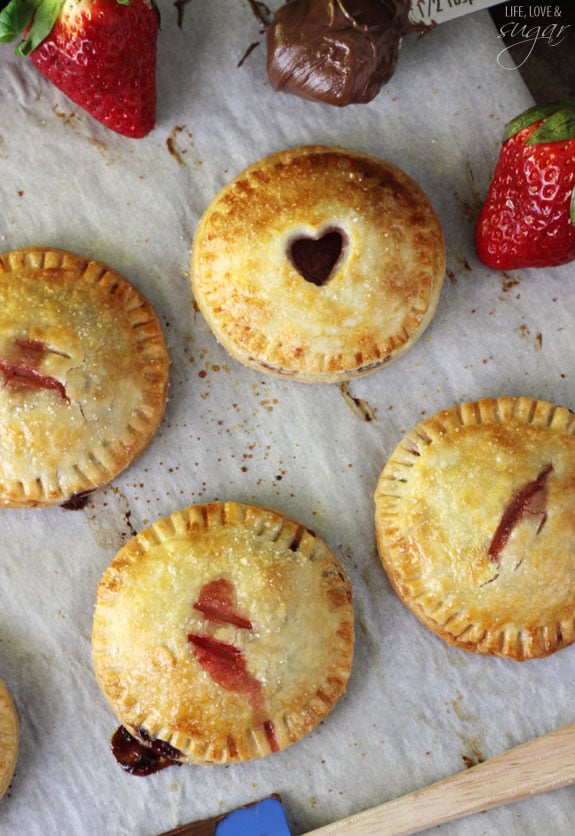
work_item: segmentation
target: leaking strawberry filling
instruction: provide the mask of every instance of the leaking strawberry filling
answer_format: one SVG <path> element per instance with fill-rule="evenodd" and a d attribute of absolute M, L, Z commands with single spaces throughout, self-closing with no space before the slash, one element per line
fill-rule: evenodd
<path fill-rule="evenodd" d="M 218 640 L 212 636 L 200 633 L 188 634 L 188 640 L 193 647 L 195 658 L 200 666 L 216 684 L 225 689 L 243 695 L 249 702 L 255 722 L 261 723 L 271 751 L 279 751 L 279 746 L 273 721 L 265 719 L 265 708 L 262 685 L 249 671 L 244 653 L 241 649 L 232 644 Z M 219 578 L 204 585 L 194 606 L 197 611 L 201 612 L 206 620 L 218 624 L 229 624 L 240 629 L 252 630 L 252 622 L 237 611 L 234 602 L 234 586 L 224 578 Z"/>
<path fill-rule="evenodd" d="M 72 494 L 69 499 L 61 504 L 61 507 L 65 510 L 72 510 L 74 511 L 83 509 L 87 505 L 90 494 L 93 493 L 94 489 L 87 489 L 73 494 Z"/>
<path fill-rule="evenodd" d="M 194 653 L 199 664 L 218 685 L 228 690 L 243 694 L 249 698 L 252 703 L 260 703 L 261 686 L 257 679 L 249 673 L 243 652 L 235 646 L 215 639 L 207 635 L 191 634 L 187 637 L 194 649 Z"/>
<path fill-rule="evenodd" d="M 144 776 L 152 774 L 174 764 L 179 765 L 180 752 L 165 741 L 153 738 L 142 729 L 138 729 L 138 737 L 133 736 L 123 725 L 115 730 L 111 740 L 112 753 L 119 764 L 123 769 L 133 775 Z"/>
<path fill-rule="evenodd" d="M 541 471 L 536 478 L 523 486 L 511 500 L 505 509 L 498 526 L 491 541 L 488 551 L 489 558 L 494 562 L 498 562 L 501 554 L 514 528 L 524 516 L 541 517 L 538 532 L 544 523 L 546 516 L 546 481 L 553 468 L 552 464 L 548 464 Z"/>
<path fill-rule="evenodd" d="M 16 356 L 10 360 L 0 360 L 0 373 L 4 386 L 14 391 L 54 390 L 67 403 L 71 402 L 62 383 L 52 376 L 43 374 L 36 368 L 50 350 L 43 342 L 29 339 L 19 339 L 14 342 Z"/>
<path fill-rule="evenodd" d="M 268 743 L 272 752 L 276 752 L 279 751 L 279 744 L 277 739 L 276 734 L 275 726 L 272 720 L 268 720 L 263 723 L 264 732 L 268 741 Z"/>
<path fill-rule="evenodd" d="M 49 351 L 48 346 L 42 341 L 24 338 L 18 338 L 14 343 L 18 351 L 19 361 L 23 364 L 33 367 L 37 367 L 42 360 Z"/>
<path fill-rule="evenodd" d="M 32 368 L 4 361 L 0 361 L 0 372 L 4 385 L 8 388 L 16 391 L 25 390 L 55 390 L 64 401 L 69 404 L 70 400 L 66 393 L 64 385 L 53 377 L 45 375 Z"/>
<path fill-rule="evenodd" d="M 274 723 L 269 719 L 261 720 L 266 716 L 261 683 L 249 672 L 244 654 L 240 648 L 206 634 L 194 633 L 188 635 L 188 640 L 192 646 L 199 665 L 220 687 L 244 695 L 250 704 L 254 719 L 260 723 L 271 751 L 275 752 L 280 748 Z M 137 728 L 134 735 L 123 726 L 119 726 L 111 738 L 111 746 L 114 757 L 123 769 L 133 775 L 146 776 L 172 765 L 181 763 L 181 753 L 165 741 L 152 737 L 142 728 Z M 230 624 L 241 629 L 252 630 L 252 623 L 236 611 L 234 604 L 234 589 L 232 584 L 223 577 L 204 585 L 194 606 L 209 622 Z M 235 742 L 230 738 L 230 752 L 237 753 Z"/>
<path fill-rule="evenodd" d="M 207 620 L 217 623 L 227 623 L 243 629 L 252 629 L 252 623 L 241 615 L 234 609 L 233 592 L 233 585 L 223 577 L 206 584 L 202 589 L 199 597 L 193 608 L 202 613 Z"/>

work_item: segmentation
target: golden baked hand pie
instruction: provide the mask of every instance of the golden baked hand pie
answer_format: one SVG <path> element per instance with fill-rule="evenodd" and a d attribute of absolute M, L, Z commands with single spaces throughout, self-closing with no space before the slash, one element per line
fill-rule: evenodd
<path fill-rule="evenodd" d="M 121 275 L 100 262 L 58 249 L 33 247 L 0 254 L 0 506 L 15 507 L 64 504 L 111 481 L 141 453 L 155 434 L 165 410 L 169 361 L 159 321 L 149 301 Z"/>
<path fill-rule="evenodd" d="M 383 469 L 375 492 L 375 523 L 379 555 L 398 596 L 425 625 L 448 642 L 469 651 L 520 660 L 543 657 L 571 644 L 575 638 L 575 416 L 569 409 L 524 397 L 501 397 L 455 406 L 421 422 L 401 441 Z"/>
<path fill-rule="evenodd" d="M 300 739 L 323 720 L 346 688 L 353 658 L 354 616 L 350 581 L 325 543 L 317 535 L 277 511 L 233 502 L 216 502 L 188 507 L 158 522 L 129 541 L 104 572 L 97 594 L 92 635 L 93 662 L 97 681 L 127 733 L 169 762 L 224 763 L 254 759 L 282 749 Z M 138 771 L 137 764 L 122 764 L 131 771 Z"/>
<path fill-rule="evenodd" d="M 17 760 L 19 743 L 19 724 L 17 712 L 12 699 L 3 681 L 0 678 L 0 799 L 4 794 L 9 786 L 13 776 Z"/>
<path fill-rule="evenodd" d="M 194 236 L 191 261 L 192 287 L 196 303 L 216 337 L 234 358 L 260 371 L 318 384 L 341 381 L 371 373 L 405 353 L 422 334 L 436 310 L 445 272 L 445 252 L 441 227 L 427 196 L 402 170 L 378 158 L 337 147 L 305 146 L 282 151 L 253 164 L 223 188 L 204 213 Z"/>

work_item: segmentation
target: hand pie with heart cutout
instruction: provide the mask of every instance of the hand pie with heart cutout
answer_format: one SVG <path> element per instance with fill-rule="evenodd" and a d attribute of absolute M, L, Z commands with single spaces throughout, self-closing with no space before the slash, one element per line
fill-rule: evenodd
<path fill-rule="evenodd" d="M 93 664 L 97 680 L 122 725 L 132 738 L 164 761 L 186 763 L 230 763 L 258 758 L 278 751 L 301 739 L 326 717 L 345 690 L 351 667 L 354 642 L 354 612 L 350 581 L 328 546 L 316 534 L 275 510 L 233 502 L 217 502 L 189 507 L 157 522 L 127 543 L 105 571 L 97 592 L 92 635 Z M 135 772 L 133 760 L 122 765 Z"/>
<path fill-rule="evenodd" d="M 0 678 L 0 798 L 4 795 L 9 786 L 13 776 L 17 761 L 20 735 L 18 715 L 13 701 L 4 682 Z"/>
<path fill-rule="evenodd" d="M 520 660 L 547 656 L 575 641 L 575 414 L 563 407 L 525 397 L 498 397 L 451 407 L 419 423 L 398 445 L 381 473 L 375 495 L 375 525 L 379 553 L 393 588 L 409 609 L 431 630 L 451 644 L 468 651 Z"/>
<path fill-rule="evenodd" d="M 32 247 L 0 254 L 0 507 L 37 507 L 69 503 L 111 481 L 143 451 L 156 432 L 165 410 L 169 361 L 159 321 L 149 301 L 120 274 L 100 262 L 62 250 L 43 247 Z"/>
<path fill-rule="evenodd" d="M 223 187 L 204 213 L 194 236 L 191 265 L 192 287 L 196 303 L 219 342 L 239 361 L 262 372 L 307 382 L 324 383 L 343 381 L 373 372 L 405 353 L 425 331 L 436 309 L 445 273 L 445 252 L 441 225 L 423 189 L 400 169 L 373 156 L 331 146 L 302 146 L 276 153 L 252 165 Z"/>

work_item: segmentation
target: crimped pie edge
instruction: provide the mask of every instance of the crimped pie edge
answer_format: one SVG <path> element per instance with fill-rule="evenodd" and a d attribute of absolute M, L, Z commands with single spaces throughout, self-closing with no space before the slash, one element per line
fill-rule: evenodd
<path fill-rule="evenodd" d="M 15 771 L 18 755 L 20 729 L 17 711 L 12 698 L 3 680 L 0 677 L 0 739 L 1 743 L 0 756 L 0 799 L 4 795 L 10 784 Z"/>
<path fill-rule="evenodd" d="M 270 154 L 247 167 L 222 187 L 205 210 L 198 224 L 193 238 L 191 264 L 191 280 L 195 303 L 218 341 L 232 357 L 247 366 L 264 373 L 308 383 L 334 383 L 362 377 L 377 371 L 402 356 L 419 339 L 430 323 L 436 311 L 445 275 L 446 259 L 442 228 L 428 196 L 417 182 L 399 167 L 372 154 L 360 152 L 335 145 L 300 145 Z M 433 261 L 430 285 L 426 290 L 425 307 L 421 310 L 414 304 L 405 314 L 400 326 L 379 345 L 371 334 L 372 345 L 356 346 L 339 354 L 313 355 L 310 363 L 302 366 L 283 353 L 277 341 L 270 340 L 269 335 L 257 332 L 252 345 L 247 335 L 249 329 L 233 321 L 226 321 L 225 310 L 216 299 L 208 304 L 203 294 L 214 295 L 214 280 L 206 281 L 201 265 L 203 261 L 211 262 L 213 255 L 202 252 L 204 240 L 209 241 L 215 236 L 210 227 L 214 217 L 221 213 L 221 206 L 237 192 L 241 194 L 254 190 L 254 181 L 260 180 L 265 184 L 271 179 L 270 170 L 281 170 L 300 158 L 315 156 L 328 155 L 340 157 L 342 164 L 376 167 L 395 178 L 417 198 L 428 214 L 427 242 L 426 252 L 432 251 Z M 325 221 L 324 228 L 334 225 Z M 371 174 L 367 177 L 375 180 L 375 175 Z M 265 347 L 260 343 L 266 341 Z"/>
<path fill-rule="evenodd" d="M 150 548 L 170 540 L 174 536 L 186 536 L 194 531 L 208 532 L 214 528 L 233 526 L 246 527 L 257 537 L 262 537 L 272 543 L 281 543 L 308 560 L 321 563 L 325 587 L 325 597 L 331 610 L 342 614 L 327 663 L 324 680 L 319 687 L 291 712 L 286 710 L 281 716 L 272 717 L 279 751 L 301 739 L 325 718 L 345 691 L 351 671 L 354 646 L 354 611 L 351 584 L 341 565 L 322 538 L 288 516 L 272 508 L 231 501 L 216 501 L 208 503 L 188 506 L 156 522 L 130 540 L 120 551 L 104 573 L 98 588 L 92 635 L 92 652 L 95 675 L 104 695 L 120 722 L 138 739 L 140 730 L 148 737 L 166 742 L 180 753 L 182 762 L 194 764 L 239 762 L 267 756 L 274 751 L 263 728 L 253 726 L 243 737 L 212 742 L 171 729 L 160 711 L 152 706 L 137 706 L 109 656 L 115 592 L 122 583 L 122 573 L 144 559 Z"/>
<path fill-rule="evenodd" d="M 99 284 L 111 299 L 117 295 L 122 299 L 121 314 L 137 336 L 133 345 L 138 347 L 138 363 L 145 364 L 139 377 L 142 396 L 140 406 L 127 425 L 121 426 L 119 435 L 113 433 L 100 444 L 98 449 L 86 449 L 75 465 L 73 474 L 67 474 L 74 485 L 74 490 L 64 490 L 59 481 L 60 475 L 50 477 L 46 474 L 31 474 L 21 479 L 0 478 L 0 507 L 43 507 L 64 504 L 78 495 L 89 493 L 110 482 L 134 461 L 146 448 L 156 433 L 163 418 L 167 399 L 169 366 L 170 362 L 165 341 L 157 313 L 145 295 L 120 273 L 97 259 L 82 256 L 64 249 L 46 246 L 30 246 L 0 253 L 0 282 L 8 275 L 24 268 L 36 271 L 65 271 L 78 272 L 77 281 L 86 283 L 86 287 Z"/>
<path fill-rule="evenodd" d="M 414 464 L 427 447 L 441 442 L 442 438 L 459 428 L 482 424 L 493 424 L 513 421 L 520 425 L 544 428 L 575 437 L 575 414 L 569 409 L 551 402 L 524 396 L 501 396 L 465 402 L 440 411 L 417 424 L 398 444 L 381 472 L 375 491 L 375 532 L 379 556 L 391 585 L 401 601 L 426 627 L 450 644 L 472 653 L 503 657 L 517 661 L 546 657 L 575 642 L 575 610 L 559 621 L 532 632 L 527 632 L 521 624 L 512 625 L 509 629 L 492 631 L 484 625 L 468 622 L 457 613 L 446 608 L 441 618 L 437 617 L 442 603 L 421 589 L 415 596 L 411 581 L 401 567 L 401 558 L 394 560 L 394 547 L 392 541 L 401 528 L 398 519 L 402 498 L 407 494 L 410 477 Z"/>

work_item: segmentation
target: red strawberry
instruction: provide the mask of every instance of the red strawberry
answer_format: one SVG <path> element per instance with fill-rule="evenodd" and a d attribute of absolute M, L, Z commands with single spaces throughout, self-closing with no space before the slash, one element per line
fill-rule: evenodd
<path fill-rule="evenodd" d="M 489 189 L 475 228 L 475 245 L 478 256 L 487 266 L 501 270 L 511 270 L 523 267 L 540 267 L 561 265 L 575 259 L 575 101 L 566 101 L 527 109 L 506 126 L 500 153 Z"/>
<path fill-rule="evenodd" d="M 155 123 L 156 89 L 155 81 L 157 36 L 159 25 L 158 13 L 153 0 L 12 0 L 0 15 L 0 41 L 12 40 L 24 30 L 24 39 L 17 48 L 18 54 L 29 55 L 39 71 L 76 103 L 109 128 L 119 133 L 133 138 L 142 137 L 151 131 Z"/>

